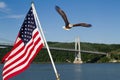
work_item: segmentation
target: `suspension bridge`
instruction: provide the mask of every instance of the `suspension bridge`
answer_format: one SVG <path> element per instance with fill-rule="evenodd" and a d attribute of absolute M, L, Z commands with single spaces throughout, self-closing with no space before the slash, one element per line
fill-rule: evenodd
<path fill-rule="evenodd" d="M 75 59 L 73 63 L 82 63 L 81 57 L 81 53 L 95 54 L 99 54 L 108 56 L 108 53 L 100 52 L 95 51 L 91 51 L 81 50 L 80 47 L 80 41 L 79 37 L 75 39 L 75 49 L 69 49 L 63 48 L 53 47 L 49 47 L 50 50 L 56 50 L 63 51 L 74 52 L 75 54 Z M 8 43 L 0 43 L 0 48 L 12 47 L 13 45 L 14 44 L 10 42 Z M 46 47 L 43 47 L 43 49 L 46 49 Z"/>

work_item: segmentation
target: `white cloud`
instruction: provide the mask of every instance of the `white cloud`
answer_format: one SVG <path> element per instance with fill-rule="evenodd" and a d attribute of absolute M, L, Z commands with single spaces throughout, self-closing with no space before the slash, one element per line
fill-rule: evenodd
<path fill-rule="evenodd" d="M 7 6 L 4 2 L 0 2 L 0 7 L 1 9 L 5 9 Z"/>
<path fill-rule="evenodd" d="M 19 19 L 24 18 L 24 15 L 9 15 L 5 16 L 0 16 L 0 19 Z"/>
<path fill-rule="evenodd" d="M 7 13 L 11 12 L 10 11 L 10 9 L 8 8 L 6 3 L 4 2 L 0 2 L 0 12 Z"/>
<path fill-rule="evenodd" d="M 8 18 L 19 19 L 24 17 L 24 15 L 10 15 L 5 18 Z"/>
<path fill-rule="evenodd" d="M 10 18 L 15 19 L 19 19 L 24 17 L 24 15 L 18 15 L 14 14 L 16 15 L 11 15 L 11 9 L 8 8 L 6 3 L 4 2 L 0 2 L 0 12 L 8 14 L 5 16 L 1 16 L 0 19 Z"/>
<path fill-rule="evenodd" d="M 24 15 L 15 15 L 17 14 L 13 15 L 9 14 L 11 13 L 11 9 L 8 8 L 6 3 L 4 2 L 0 2 L 0 12 L 8 14 L 5 16 L 1 16 L 0 19 L 10 18 L 13 19 L 19 19 L 24 17 Z"/>

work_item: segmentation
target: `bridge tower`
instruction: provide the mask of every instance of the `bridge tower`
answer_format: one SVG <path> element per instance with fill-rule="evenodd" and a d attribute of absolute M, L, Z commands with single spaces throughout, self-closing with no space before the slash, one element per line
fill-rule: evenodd
<path fill-rule="evenodd" d="M 78 36 L 76 39 L 75 37 L 75 50 L 78 50 L 78 52 L 75 52 L 75 58 L 73 63 L 79 64 L 84 62 L 81 60 L 81 58 L 80 45 L 80 40 Z"/>

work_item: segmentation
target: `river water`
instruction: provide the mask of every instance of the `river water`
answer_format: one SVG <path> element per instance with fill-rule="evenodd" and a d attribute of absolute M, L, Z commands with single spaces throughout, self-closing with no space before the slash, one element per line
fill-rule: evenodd
<path fill-rule="evenodd" d="M 99 64 L 93 63 L 95 64 L 56 64 L 56 67 L 60 75 L 61 80 L 120 80 L 120 64 L 118 63 L 107 63 Z M 51 64 L 31 64 L 31 66 L 25 71 L 19 75 L 16 76 L 10 79 L 11 80 L 56 80 L 56 78 Z M 2 73 L 2 69 L 3 65 L 0 65 L 0 73 Z M 2 76 L 0 74 L 0 80 L 2 80 Z"/>

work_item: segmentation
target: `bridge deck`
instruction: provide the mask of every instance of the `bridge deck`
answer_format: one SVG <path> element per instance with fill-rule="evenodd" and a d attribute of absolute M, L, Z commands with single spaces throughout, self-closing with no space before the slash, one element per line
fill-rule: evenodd
<path fill-rule="evenodd" d="M 48 47 L 52 50 L 59 50 L 66 51 L 75 52 L 79 52 L 79 50 L 72 49 L 62 48 L 52 47 Z M 91 51 L 81 50 L 82 53 L 86 53 L 99 54 L 105 55 L 108 54 L 103 52 Z M 44 48 L 45 50 L 45 47 Z"/>
<path fill-rule="evenodd" d="M 80 52 L 78 50 L 72 49 L 62 48 L 52 47 L 48 47 L 52 50 L 60 50 L 65 51 L 76 52 Z M 99 54 L 106 55 L 108 54 L 103 52 L 91 51 L 81 50 L 82 53 L 86 53 Z M 12 47 L 14 45 L 12 44 L 8 44 L 10 45 L 6 44 L 0 44 L 0 47 Z M 44 46 L 43 49 L 46 49 Z"/>

